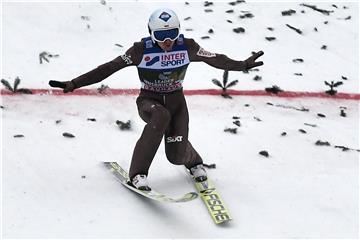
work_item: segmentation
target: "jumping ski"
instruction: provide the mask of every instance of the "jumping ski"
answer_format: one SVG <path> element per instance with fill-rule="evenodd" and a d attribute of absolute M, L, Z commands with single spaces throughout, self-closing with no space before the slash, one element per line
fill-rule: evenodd
<path fill-rule="evenodd" d="M 191 192 L 187 193 L 183 196 L 178 198 L 172 198 L 165 195 L 157 192 L 153 190 L 149 191 L 140 190 L 128 184 L 129 180 L 129 177 L 127 172 L 116 162 L 104 162 L 105 165 L 113 174 L 120 182 L 123 185 L 129 189 L 147 198 L 161 202 L 174 202 L 176 203 L 181 202 L 185 202 L 193 200 L 197 198 L 198 194 L 195 192 Z"/>
<path fill-rule="evenodd" d="M 227 222 L 231 220 L 232 220 L 228 209 L 225 205 L 215 186 L 208 176 L 207 180 L 200 182 L 194 181 L 196 189 L 200 195 L 200 197 L 206 206 L 212 218 L 216 224 L 219 224 Z"/>

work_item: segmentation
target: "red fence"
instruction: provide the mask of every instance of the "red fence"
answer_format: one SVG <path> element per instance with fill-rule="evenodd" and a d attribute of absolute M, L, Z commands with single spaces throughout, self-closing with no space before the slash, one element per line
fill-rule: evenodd
<path fill-rule="evenodd" d="M 306 97 L 323 98 L 337 99 L 352 100 L 360 100 L 360 94 L 354 93 L 338 93 L 335 95 L 330 95 L 323 92 L 303 92 L 287 91 L 276 93 L 278 94 L 269 93 L 263 90 L 228 90 L 227 93 L 233 96 L 268 96 L 290 98 L 302 98 Z M 71 93 L 64 94 L 62 90 L 56 89 L 30 89 L 33 94 L 42 95 L 68 95 L 85 96 L 94 95 L 98 96 L 125 95 L 136 95 L 139 93 L 139 89 L 107 89 L 103 92 L 99 93 L 97 89 L 78 89 Z M 199 90 L 184 90 L 184 95 L 221 95 L 222 91 L 215 89 L 203 89 Z M 1 91 L 1 95 L 13 95 L 13 93 L 9 91 L 2 89 Z"/>

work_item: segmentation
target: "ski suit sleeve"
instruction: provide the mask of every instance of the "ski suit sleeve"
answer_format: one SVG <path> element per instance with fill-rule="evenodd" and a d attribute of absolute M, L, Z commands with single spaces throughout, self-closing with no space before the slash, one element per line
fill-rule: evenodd
<path fill-rule="evenodd" d="M 213 67 L 225 70 L 242 71 L 247 70 L 251 68 L 263 65 L 263 62 L 255 62 L 257 58 L 264 54 L 262 51 L 256 53 L 244 61 L 237 61 L 230 58 L 223 54 L 213 53 L 209 52 L 205 50 L 197 43 L 192 39 L 186 39 L 185 42 L 187 44 L 189 56 L 191 62 L 204 62 Z"/>
<path fill-rule="evenodd" d="M 108 62 L 103 64 L 92 70 L 82 75 L 71 80 L 75 87 L 78 88 L 100 82 L 121 69 L 130 66 L 138 65 L 142 56 L 143 46 L 141 42 L 135 42 L 133 46 L 128 49 L 125 54 L 121 55 L 114 59 Z"/>

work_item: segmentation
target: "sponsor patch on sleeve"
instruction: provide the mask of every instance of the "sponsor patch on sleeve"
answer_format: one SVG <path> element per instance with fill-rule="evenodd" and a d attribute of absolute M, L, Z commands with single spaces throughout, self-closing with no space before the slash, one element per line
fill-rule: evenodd
<path fill-rule="evenodd" d="M 153 47 L 153 43 L 151 39 L 149 41 L 148 39 L 145 43 L 146 48 L 152 48 Z"/>
<path fill-rule="evenodd" d="M 125 55 L 121 55 L 121 57 L 123 60 L 127 65 L 131 65 L 133 62 L 130 55 L 123 54 Z"/>
<path fill-rule="evenodd" d="M 212 52 L 207 51 L 201 47 L 200 48 L 197 53 L 198 56 L 205 57 L 216 57 L 216 54 L 214 53 L 210 53 Z"/>

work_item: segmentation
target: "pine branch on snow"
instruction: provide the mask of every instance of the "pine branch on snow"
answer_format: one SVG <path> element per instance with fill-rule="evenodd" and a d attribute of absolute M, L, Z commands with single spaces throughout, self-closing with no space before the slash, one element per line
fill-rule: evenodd
<path fill-rule="evenodd" d="M 108 85 L 106 85 L 102 84 L 99 88 L 97 88 L 98 93 L 102 94 L 106 92 L 107 89 L 110 89 Z"/>
<path fill-rule="evenodd" d="M 265 88 L 265 91 L 271 93 L 278 94 L 279 92 L 283 92 L 283 90 L 279 87 L 275 85 L 274 85 L 271 87 Z"/>
<path fill-rule="evenodd" d="M 129 119 L 126 123 L 119 120 L 117 120 L 116 123 L 119 127 L 121 131 L 122 130 L 131 130 L 131 122 Z"/>
<path fill-rule="evenodd" d="M 63 135 L 65 137 L 70 138 L 74 138 L 76 137 L 72 134 L 67 132 L 64 132 Z"/>
<path fill-rule="evenodd" d="M 337 92 L 337 90 L 333 89 L 343 84 L 344 83 L 340 81 L 336 82 L 332 81 L 330 83 L 326 81 L 324 81 L 325 85 L 329 86 L 330 88 L 331 89 L 324 92 L 330 95 L 335 95 Z"/>
<path fill-rule="evenodd" d="M 14 81 L 13 88 L 11 85 L 7 80 L 3 79 L 1 79 L 1 83 L 5 86 L 6 89 L 14 93 L 15 93 L 32 94 L 31 90 L 24 88 L 18 88 L 19 85 L 21 81 L 19 77 L 16 77 Z"/>
<path fill-rule="evenodd" d="M 59 57 L 59 54 L 52 54 L 48 52 L 44 51 L 39 54 L 39 58 L 40 64 L 42 64 L 44 59 L 47 62 L 49 62 L 49 59 L 47 58 L 54 58 Z"/>
<path fill-rule="evenodd" d="M 288 24 L 286 24 L 286 26 L 295 31 L 299 34 L 301 35 L 302 33 L 303 32 L 299 29 L 292 26 Z"/>
<path fill-rule="evenodd" d="M 315 5 L 304 4 L 300 4 L 300 6 L 304 6 L 312 9 L 319 12 L 323 13 L 325 15 L 331 15 L 329 14 L 335 11 L 330 10 L 332 11 L 317 8 L 317 6 Z"/>
<path fill-rule="evenodd" d="M 222 84 L 220 81 L 216 79 L 212 79 L 212 81 L 216 86 L 220 87 L 223 91 L 221 95 L 225 98 L 233 98 L 227 93 L 227 89 L 234 86 L 238 83 L 238 80 L 234 80 L 228 83 L 228 81 L 229 71 L 225 70 L 223 74 L 223 79 Z"/>
<path fill-rule="evenodd" d="M 225 127 L 224 132 L 228 132 L 233 134 L 237 134 L 237 128 L 226 128 Z"/>
<path fill-rule="evenodd" d="M 8 81 L 4 79 L 1 79 L 1 83 L 5 86 L 6 89 L 12 92 L 14 92 L 13 88 L 12 87 Z"/>

